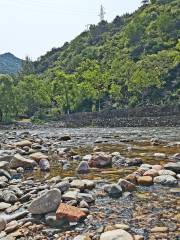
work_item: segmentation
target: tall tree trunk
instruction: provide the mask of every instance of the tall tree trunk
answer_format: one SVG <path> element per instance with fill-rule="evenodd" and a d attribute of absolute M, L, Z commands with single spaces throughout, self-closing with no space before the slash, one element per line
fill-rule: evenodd
<path fill-rule="evenodd" d="M 2 122 L 3 118 L 3 114 L 1 108 L 0 110 L 0 122 Z"/>

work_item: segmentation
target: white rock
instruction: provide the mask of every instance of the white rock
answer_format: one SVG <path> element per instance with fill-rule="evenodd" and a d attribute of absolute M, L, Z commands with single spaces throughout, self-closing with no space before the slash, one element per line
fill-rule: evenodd
<path fill-rule="evenodd" d="M 133 240 L 133 238 L 129 233 L 124 230 L 118 229 L 119 230 L 115 230 L 104 232 L 106 233 L 101 234 L 100 239 L 101 240 Z"/>

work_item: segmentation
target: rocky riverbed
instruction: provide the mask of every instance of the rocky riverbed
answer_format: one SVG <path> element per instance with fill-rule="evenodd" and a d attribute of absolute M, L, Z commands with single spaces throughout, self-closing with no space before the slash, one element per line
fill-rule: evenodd
<path fill-rule="evenodd" d="M 92 128 L 70 129 L 58 128 L 27 130 L 0 130 L 0 239 L 6 240 L 17 239 L 31 239 L 88 240 L 153 240 L 157 239 L 180 240 L 180 230 L 179 198 L 180 194 L 179 180 L 180 176 L 180 128 L 122 128 L 102 129 Z"/>

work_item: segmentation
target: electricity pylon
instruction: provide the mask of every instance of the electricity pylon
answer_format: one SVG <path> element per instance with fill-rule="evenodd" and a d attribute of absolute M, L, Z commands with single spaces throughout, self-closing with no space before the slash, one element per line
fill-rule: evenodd
<path fill-rule="evenodd" d="M 98 16 L 100 17 L 100 22 L 104 21 L 105 19 L 105 15 L 106 13 L 103 6 L 101 4 L 100 13 Z"/>

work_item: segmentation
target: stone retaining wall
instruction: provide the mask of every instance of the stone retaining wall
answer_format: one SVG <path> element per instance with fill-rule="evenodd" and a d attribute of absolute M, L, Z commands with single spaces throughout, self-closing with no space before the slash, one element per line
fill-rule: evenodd
<path fill-rule="evenodd" d="M 90 113 L 78 113 L 67 115 L 62 116 L 58 119 L 67 127 L 84 127 L 88 126 L 107 127 L 143 127 L 150 126 L 148 127 L 161 126 L 180 126 L 180 107 L 176 106 L 175 107 L 171 106 L 165 107 L 153 107 L 139 108 L 129 109 L 115 110 L 98 112 Z"/>

